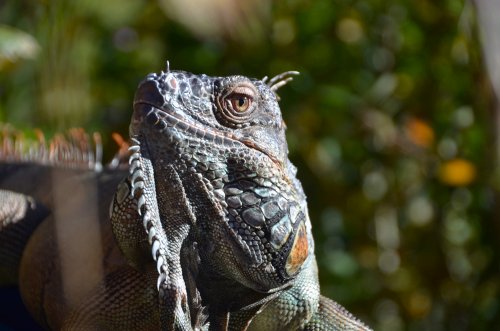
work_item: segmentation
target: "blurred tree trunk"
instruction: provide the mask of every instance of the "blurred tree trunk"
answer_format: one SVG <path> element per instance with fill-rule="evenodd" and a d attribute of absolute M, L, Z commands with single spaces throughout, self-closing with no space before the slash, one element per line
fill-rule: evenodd
<path fill-rule="evenodd" d="M 494 184 L 494 196 L 495 202 L 494 218 L 492 226 L 495 233 L 494 238 L 500 238 L 500 39 L 499 35 L 500 29 L 500 2 L 497 0 L 475 0 L 477 12 L 477 20 L 480 31 L 483 50 L 483 55 L 487 73 L 490 81 L 492 93 L 491 99 L 492 111 L 494 118 L 492 122 L 495 139 L 494 146 L 494 155 L 492 160 L 495 173 Z M 493 240 L 497 247 L 497 253 L 500 248 L 500 242 L 497 240 Z"/>

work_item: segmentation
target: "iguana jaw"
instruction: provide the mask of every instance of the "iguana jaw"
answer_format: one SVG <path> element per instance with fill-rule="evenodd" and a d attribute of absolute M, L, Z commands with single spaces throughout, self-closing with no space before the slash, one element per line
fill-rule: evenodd
<path fill-rule="evenodd" d="M 220 145 L 233 146 L 242 144 L 260 152 L 272 159 L 265 151 L 261 151 L 250 141 L 242 141 L 229 134 L 207 129 L 191 122 L 179 114 L 160 109 L 149 103 L 140 101 L 135 103 L 134 107 L 135 109 L 134 116 L 140 116 L 140 121 L 146 122 L 158 132 L 170 135 L 172 130 L 179 130 L 184 134 L 192 137 L 215 142 Z M 292 286 L 293 278 L 300 268 L 308 255 L 308 248 L 305 230 L 300 231 L 296 230 L 298 234 L 287 239 L 291 245 L 289 255 L 285 263 L 285 274 L 288 279 L 285 283 L 278 286 L 276 284 L 262 287 L 262 283 L 250 281 L 246 284 L 258 292 L 265 293 L 272 293 L 283 289 Z M 243 246 L 246 244 L 234 234 L 233 241 L 244 251 Z M 256 273 L 262 266 L 254 266 Z M 281 165 L 280 161 L 274 160 L 272 161 Z M 304 227 L 296 225 L 297 230 Z M 248 270 L 249 266 L 245 266 L 243 269 Z M 145 128 L 142 123 L 140 127 Z M 230 234 L 232 230 L 228 227 Z M 181 136 L 177 136 L 176 140 Z"/>

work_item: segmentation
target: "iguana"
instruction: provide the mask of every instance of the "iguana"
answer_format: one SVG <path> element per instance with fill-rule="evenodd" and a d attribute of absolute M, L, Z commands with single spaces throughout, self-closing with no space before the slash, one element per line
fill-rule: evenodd
<path fill-rule="evenodd" d="M 21 293 L 28 308 L 42 326 L 49 329 L 116 330 L 371 330 L 337 303 L 320 295 L 313 241 L 305 194 L 296 176 L 296 169 L 289 160 L 284 124 L 278 104 L 277 89 L 287 83 L 295 72 L 287 72 L 270 79 L 251 79 L 243 76 L 215 77 L 170 70 L 168 66 L 165 72 L 149 74 L 140 84 L 135 96 L 131 122 L 128 167 L 105 168 L 101 171 L 74 169 L 57 165 L 70 148 L 62 149 L 42 165 L 31 162 L 6 163 L 0 167 L 1 208 L 0 219 L 0 259 L 3 272 L 15 270 L 8 278 L 18 278 Z M 79 163 L 99 164 L 87 153 L 79 153 Z"/>

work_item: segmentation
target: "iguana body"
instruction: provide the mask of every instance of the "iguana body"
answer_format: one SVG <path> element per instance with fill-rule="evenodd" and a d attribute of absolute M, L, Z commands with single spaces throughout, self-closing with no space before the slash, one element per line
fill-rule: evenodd
<path fill-rule="evenodd" d="M 269 82 L 239 76 L 213 77 L 171 70 L 165 72 L 151 74 L 141 83 L 136 94 L 130 128 L 131 142 L 128 173 L 117 170 L 69 175 L 66 170 L 43 167 L 43 171 L 52 173 L 52 183 L 45 183 L 51 176 L 40 174 L 40 185 L 31 179 L 31 187 L 18 188 L 11 174 L 2 176 L 14 184 L 0 187 L 24 194 L 5 193 L 5 198 L 40 202 L 33 206 L 36 221 L 32 227 L 43 220 L 31 237 L 21 259 L 20 284 L 24 299 L 37 319 L 48 328 L 154 330 L 369 330 L 337 303 L 320 295 L 313 241 L 305 197 L 293 166 L 288 159 L 284 126 L 275 93 L 276 89 L 286 83 L 288 76 L 279 76 Z M 78 240 L 65 240 L 67 234 L 59 231 L 67 222 L 74 229 L 72 214 L 95 236 L 89 253 L 65 256 L 78 246 Z M 89 274 L 81 261 L 97 252 L 99 262 Z M 111 228 L 107 213 L 111 200 Z M 75 189 L 78 185 L 85 193 L 80 196 Z M 87 280 L 93 285 L 76 287 Z M 52 187 L 51 194 L 39 188 Z M 69 273 L 70 281 L 59 278 Z M 77 238 L 85 229 L 72 234 Z"/>

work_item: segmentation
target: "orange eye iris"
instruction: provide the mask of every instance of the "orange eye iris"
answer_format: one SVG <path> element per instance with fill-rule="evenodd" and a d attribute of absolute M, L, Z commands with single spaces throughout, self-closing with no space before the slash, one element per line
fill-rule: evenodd
<path fill-rule="evenodd" d="M 242 95 L 235 95 L 230 97 L 228 101 L 229 105 L 235 112 L 242 113 L 248 110 L 250 107 L 252 101 L 248 96 Z"/>
<path fill-rule="evenodd" d="M 248 81 L 243 81 L 236 84 L 230 81 L 229 80 L 228 87 L 218 90 L 217 91 L 217 96 L 214 101 L 216 106 L 215 113 L 219 122 L 224 125 L 229 127 L 236 128 L 245 127 L 252 124 L 252 120 L 256 115 L 256 109 L 258 109 L 259 101 L 259 95 L 256 87 Z"/>

